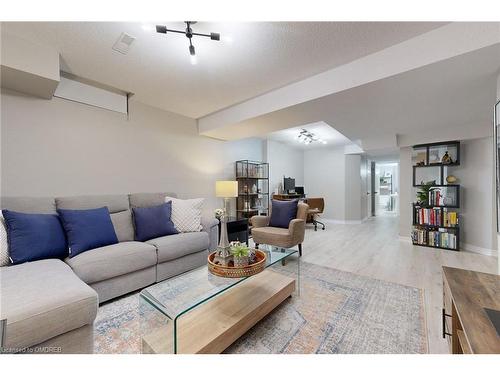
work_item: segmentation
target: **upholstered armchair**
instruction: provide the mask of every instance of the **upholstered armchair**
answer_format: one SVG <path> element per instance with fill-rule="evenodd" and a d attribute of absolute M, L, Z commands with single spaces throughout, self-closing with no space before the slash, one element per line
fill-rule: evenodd
<path fill-rule="evenodd" d="M 273 227 L 269 226 L 270 216 L 254 216 L 251 218 L 252 230 L 252 236 L 257 248 L 259 244 L 265 244 L 278 247 L 289 248 L 298 245 L 300 257 L 302 254 L 302 243 L 304 239 L 305 231 L 305 224 L 309 207 L 306 203 L 299 202 L 298 205 L 296 218 L 290 221 L 288 228 Z"/>

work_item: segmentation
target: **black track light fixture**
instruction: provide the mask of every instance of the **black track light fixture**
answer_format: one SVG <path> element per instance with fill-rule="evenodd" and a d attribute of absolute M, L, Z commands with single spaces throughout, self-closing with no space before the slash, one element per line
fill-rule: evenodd
<path fill-rule="evenodd" d="M 193 44 L 192 45 L 192 40 L 193 36 L 200 36 L 209 37 L 211 40 L 220 41 L 220 33 L 211 32 L 210 34 L 196 33 L 192 31 L 192 25 L 196 24 L 196 21 L 184 21 L 186 25 L 186 29 L 184 31 L 178 30 L 169 29 L 165 26 L 161 25 L 156 25 L 156 31 L 159 33 L 167 34 L 167 32 L 180 33 L 185 35 L 189 40 L 189 51 L 191 58 L 191 63 L 196 65 L 196 59 L 195 48 Z"/>

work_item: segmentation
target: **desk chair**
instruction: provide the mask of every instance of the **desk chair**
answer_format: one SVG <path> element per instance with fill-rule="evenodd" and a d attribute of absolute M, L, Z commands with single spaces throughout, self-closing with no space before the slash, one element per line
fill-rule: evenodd
<path fill-rule="evenodd" d="M 311 220 L 314 225 L 314 230 L 317 231 L 317 228 L 318 224 L 322 226 L 322 230 L 325 230 L 325 224 L 315 219 L 320 215 L 320 214 L 324 212 L 324 198 L 309 198 L 305 201 L 309 206 L 308 215 L 311 219 Z"/>

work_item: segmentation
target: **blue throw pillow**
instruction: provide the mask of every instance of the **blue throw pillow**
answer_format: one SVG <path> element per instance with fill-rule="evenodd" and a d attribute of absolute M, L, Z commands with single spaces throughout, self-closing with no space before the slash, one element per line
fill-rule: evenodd
<path fill-rule="evenodd" d="M 133 208 L 134 219 L 136 235 L 135 238 L 139 241 L 146 241 L 155 238 L 174 234 L 178 233 L 171 219 L 172 205 L 172 201 L 157 206 L 142 208 Z"/>
<path fill-rule="evenodd" d="M 11 262 L 15 264 L 44 259 L 53 258 L 63 258 L 67 256 L 67 246 L 65 234 L 58 216 L 54 214 L 32 214 L 22 213 L 6 210 L 2 210 L 5 221 L 7 232 L 7 237 Z"/>
<path fill-rule="evenodd" d="M 281 201 L 279 200 L 272 200 L 272 208 L 270 222 L 269 226 L 273 227 L 288 228 L 290 221 L 296 218 L 298 206 L 298 200 Z"/>
<path fill-rule="evenodd" d="M 111 219 L 109 211 L 107 207 L 83 210 L 75 210 L 57 209 L 59 214 L 68 239 L 69 257 L 73 257 L 85 251 L 101 247 L 118 243 L 118 240 Z"/>

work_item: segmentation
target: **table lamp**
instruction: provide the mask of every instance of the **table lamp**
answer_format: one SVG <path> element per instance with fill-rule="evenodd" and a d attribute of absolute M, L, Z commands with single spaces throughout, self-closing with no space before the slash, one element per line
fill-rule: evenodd
<path fill-rule="evenodd" d="M 229 217 L 229 198 L 233 198 L 238 196 L 238 181 L 216 181 L 216 197 L 224 198 L 224 207 L 225 215 Z"/>
<path fill-rule="evenodd" d="M 216 196 L 224 198 L 224 214 L 220 217 L 221 224 L 220 239 L 219 244 L 214 257 L 214 263 L 227 266 L 233 257 L 230 251 L 230 246 L 227 231 L 227 220 L 229 213 L 229 198 L 238 197 L 238 185 L 237 181 L 216 181 Z"/>

